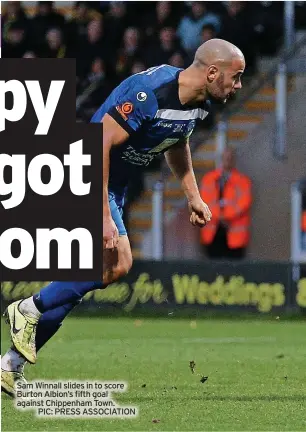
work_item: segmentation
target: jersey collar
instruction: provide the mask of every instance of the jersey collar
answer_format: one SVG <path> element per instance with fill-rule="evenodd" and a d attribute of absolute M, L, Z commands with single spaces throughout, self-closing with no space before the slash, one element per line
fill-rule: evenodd
<path fill-rule="evenodd" d="M 172 87 L 173 94 L 172 96 L 176 103 L 178 107 L 178 109 L 183 110 L 188 110 L 193 109 L 200 108 L 208 112 L 210 111 L 211 106 L 211 102 L 209 99 L 194 105 L 195 104 L 186 104 L 182 105 L 180 100 L 179 97 L 179 77 L 180 73 L 185 69 L 179 69 L 176 73 L 173 88 Z"/>

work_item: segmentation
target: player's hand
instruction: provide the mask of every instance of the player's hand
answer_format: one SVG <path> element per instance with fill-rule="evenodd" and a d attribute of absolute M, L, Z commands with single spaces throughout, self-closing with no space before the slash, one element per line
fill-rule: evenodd
<path fill-rule="evenodd" d="M 191 221 L 192 225 L 202 227 L 206 225 L 211 219 L 212 215 L 210 210 L 206 203 L 201 199 L 201 197 L 196 198 L 196 199 L 189 201 L 188 206 L 189 206 L 189 210 L 191 214 L 190 219 L 190 223 Z"/>
<path fill-rule="evenodd" d="M 108 216 L 103 218 L 103 245 L 104 249 L 113 249 L 117 247 L 118 246 L 119 238 L 119 233 L 114 221 L 111 216 Z"/>

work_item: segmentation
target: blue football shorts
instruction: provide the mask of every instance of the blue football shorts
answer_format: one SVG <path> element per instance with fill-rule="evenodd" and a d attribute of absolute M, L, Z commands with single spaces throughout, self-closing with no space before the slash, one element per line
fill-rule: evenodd
<path fill-rule="evenodd" d="M 110 191 L 108 193 L 109 204 L 111 212 L 112 217 L 117 227 L 119 232 L 119 236 L 122 236 L 127 235 L 127 231 L 122 218 L 123 212 L 124 198 L 121 197 Z"/>

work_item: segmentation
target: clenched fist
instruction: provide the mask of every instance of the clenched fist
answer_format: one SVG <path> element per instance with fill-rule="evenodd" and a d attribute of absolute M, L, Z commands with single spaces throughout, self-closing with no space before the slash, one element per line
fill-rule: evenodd
<path fill-rule="evenodd" d="M 191 214 L 190 219 L 190 223 L 191 221 L 192 225 L 202 227 L 206 225 L 211 219 L 212 215 L 210 210 L 206 203 L 199 197 L 195 199 L 190 201 L 189 200 L 188 206 Z"/>

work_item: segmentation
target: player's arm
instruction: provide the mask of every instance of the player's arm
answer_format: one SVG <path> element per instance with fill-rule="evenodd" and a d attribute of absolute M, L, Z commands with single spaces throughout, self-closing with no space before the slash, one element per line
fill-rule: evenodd
<path fill-rule="evenodd" d="M 110 156 L 110 151 L 113 146 L 120 145 L 126 141 L 129 137 L 141 127 L 146 120 L 154 116 L 157 108 L 156 106 L 157 102 L 155 97 L 151 90 L 143 87 L 135 86 L 128 93 L 117 100 L 117 105 L 110 108 L 109 113 L 104 116 L 102 120 L 103 126 L 103 200 L 104 210 L 106 214 L 110 215 L 110 211 L 108 201 L 108 187 Z"/>
<path fill-rule="evenodd" d="M 196 198 L 200 197 L 199 189 L 198 188 L 192 165 L 191 152 L 190 153 L 189 139 L 187 138 L 182 140 L 181 140 L 175 145 L 169 148 L 165 153 L 165 157 L 168 165 L 173 174 L 181 181 L 182 188 L 189 202 Z"/>
<path fill-rule="evenodd" d="M 118 245 L 119 237 L 118 230 L 111 216 L 111 214 L 108 197 L 109 168 L 110 164 L 110 152 L 112 147 L 120 145 L 127 140 L 129 136 L 128 132 L 119 125 L 109 114 L 105 114 L 102 120 L 103 128 L 103 149 L 102 153 L 103 161 L 103 240 L 105 249 L 112 249 Z"/>
<path fill-rule="evenodd" d="M 125 93 L 117 99 L 116 104 L 109 109 L 108 114 L 105 114 L 102 120 L 103 126 L 103 235 L 105 248 L 109 248 L 116 247 L 119 239 L 118 231 L 112 218 L 108 198 L 108 190 L 110 163 L 110 152 L 113 147 L 121 145 L 135 132 L 142 126 L 145 121 L 150 119 L 155 115 L 157 108 L 157 103 L 156 98 L 153 92 L 143 86 L 135 86 L 128 89 L 128 93 Z"/>
<path fill-rule="evenodd" d="M 182 140 L 177 144 L 166 151 L 165 156 L 167 163 L 173 174 L 180 180 L 182 188 L 187 198 L 191 214 L 190 220 L 192 224 L 201 226 L 205 225 L 207 221 L 209 221 L 211 217 L 211 213 L 207 205 L 202 201 L 196 180 L 192 164 L 191 153 L 188 138 Z"/>
<path fill-rule="evenodd" d="M 103 213 L 106 217 L 111 215 L 108 198 L 109 167 L 110 165 L 110 151 L 113 146 L 117 146 L 123 143 L 127 140 L 129 136 L 128 132 L 119 125 L 109 114 L 105 114 L 102 120 L 103 128 L 103 193 Z"/>

